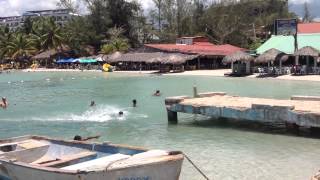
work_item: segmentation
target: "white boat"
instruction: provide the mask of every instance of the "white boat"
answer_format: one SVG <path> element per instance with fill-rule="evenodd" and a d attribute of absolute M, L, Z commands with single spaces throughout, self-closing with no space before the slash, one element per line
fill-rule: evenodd
<path fill-rule="evenodd" d="M 38 136 L 24 136 L 0 140 L 0 180 L 178 180 L 180 175 L 182 164 L 184 157 L 182 153 L 178 151 L 151 150 L 123 145 L 119 145 L 108 143 L 94 143 L 75 141 L 67 141 Z"/>

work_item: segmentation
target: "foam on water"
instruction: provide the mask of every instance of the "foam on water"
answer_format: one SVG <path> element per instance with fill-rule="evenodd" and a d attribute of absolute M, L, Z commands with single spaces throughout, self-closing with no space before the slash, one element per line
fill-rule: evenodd
<path fill-rule="evenodd" d="M 130 113 L 128 109 L 119 108 L 114 106 L 106 105 L 102 105 L 100 106 L 92 107 L 87 110 L 84 112 L 79 114 L 73 113 L 66 114 L 60 115 L 53 117 L 43 117 L 45 118 L 37 117 L 31 119 L 33 120 L 54 121 L 84 121 L 101 122 L 105 122 L 113 120 L 121 120 L 119 121 L 126 120 L 129 116 L 132 118 L 145 118 L 149 117 L 147 115 L 135 114 Z M 121 111 L 123 112 L 123 116 L 119 116 L 119 115 L 120 110 Z"/>

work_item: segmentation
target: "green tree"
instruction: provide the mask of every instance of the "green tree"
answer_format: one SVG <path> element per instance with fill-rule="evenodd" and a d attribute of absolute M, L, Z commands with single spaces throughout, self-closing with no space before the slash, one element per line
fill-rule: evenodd
<path fill-rule="evenodd" d="M 40 35 L 41 41 L 41 46 L 43 50 L 53 49 L 57 49 L 58 48 L 62 49 L 63 39 L 62 32 L 62 28 L 61 26 L 56 24 L 53 18 L 48 18 L 50 19 L 44 19 L 40 20 L 40 27 L 35 31 L 39 31 L 36 34 Z"/>
<path fill-rule="evenodd" d="M 27 36 L 21 33 L 19 33 L 14 36 L 11 37 L 5 48 L 7 50 L 7 54 L 10 58 L 15 60 L 19 60 L 30 57 L 31 56 L 36 52 L 36 49 L 32 46 L 32 42 L 29 40 Z"/>
<path fill-rule="evenodd" d="M 125 31 L 123 28 L 113 27 L 115 28 L 111 28 L 108 32 L 108 35 L 110 38 L 109 42 L 101 47 L 101 52 L 104 54 L 110 54 L 118 51 L 120 52 L 124 52 L 128 51 L 129 47 L 128 40 L 122 36 Z"/>
<path fill-rule="evenodd" d="M 303 22 L 308 22 L 306 23 L 311 22 L 312 22 L 313 19 L 311 14 L 308 2 L 305 2 L 304 5 L 304 9 Z"/>

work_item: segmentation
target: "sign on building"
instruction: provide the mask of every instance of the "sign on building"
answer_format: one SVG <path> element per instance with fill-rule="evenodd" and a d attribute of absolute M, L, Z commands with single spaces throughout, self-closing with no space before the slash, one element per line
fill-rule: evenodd
<path fill-rule="evenodd" d="M 297 19 L 277 19 L 279 20 L 275 20 L 275 26 L 274 24 L 275 30 L 275 35 L 296 35 L 297 33 L 297 23 L 298 25 Z"/>

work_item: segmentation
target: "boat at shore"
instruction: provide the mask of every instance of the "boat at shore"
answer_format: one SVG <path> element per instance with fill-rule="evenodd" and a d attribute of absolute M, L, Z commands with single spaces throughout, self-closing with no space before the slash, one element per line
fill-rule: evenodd
<path fill-rule="evenodd" d="M 124 145 L 120 145 L 112 144 L 108 142 L 104 143 L 94 143 L 79 141 L 68 141 L 39 136 L 23 136 L 0 140 L 0 180 L 24 180 L 28 179 L 37 180 L 130 180 L 175 180 L 179 179 L 184 156 L 181 151 L 152 150 Z"/>

